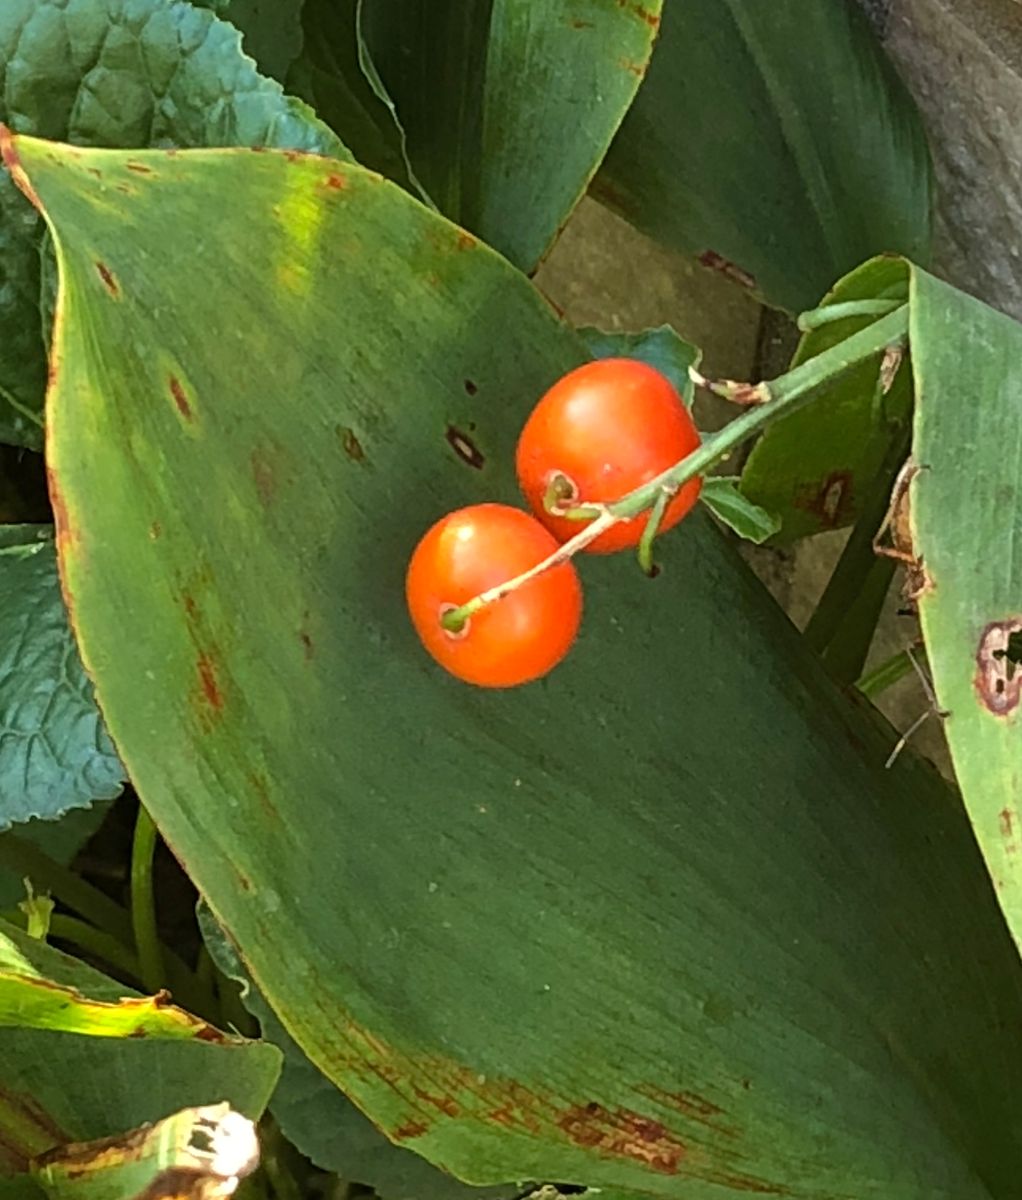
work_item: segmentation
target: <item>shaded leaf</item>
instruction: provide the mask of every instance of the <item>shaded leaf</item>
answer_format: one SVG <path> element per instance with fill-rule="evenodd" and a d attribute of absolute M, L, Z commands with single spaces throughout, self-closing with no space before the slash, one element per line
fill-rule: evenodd
<path fill-rule="evenodd" d="M 15 836 L 36 845 L 52 859 L 64 865 L 70 862 L 101 825 L 110 807 L 107 802 L 93 802 L 89 808 L 71 810 L 56 820 L 33 819 L 16 827 L 14 832 L 0 833 L 0 843 Z M 0 866 L 0 909 L 10 909 L 25 897 L 25 887 L 21 873 Z"/>
<path fill-rule="evenodd" d="M 628 357 L 637 359 L 655 368 L 668 378 L 685 401 L 687 407 L 691 407 L 694 396 L 694 385 L 688 373 L 689 367 L 698 365 L 701 351 L 682 339 L 670 325 L 663 326 L 634 333 L 610 332 L 588 327 L 579 329 L 578 333 L 593 358 Z"/>
<path fill-rule="evenodd" d="M 645 232 L 743 283 L 772 305 L 797 312 L 814 304 L 833 281 L 873 254 L 896 251 L 925 264 L 931 243 L 931 169 L 923 130 L 913 102 L 888 63 L 858 6 L 849 0 L 807 4 L 802 0 L 688 0 L 668 4 L 648 77 L 615 140 L 595 185 L 598 197 Z"/>
<path fill-rule="evenodd" d="M 596 170 L 645 73 L 659 21 L 662 0 L 609 4 L 602 0 L 503 0 L 467 5 L 461 0 L 368 0 L 363 5 L 364 48 L 407 133 L 409 158 L 420 183 L 441 211 L 499 249 L 522 270 L 531 271 L 551 245 Z"/>
<path fill-rule="evenodd" d="M 629 561 L 586 561 L 587 621 L 573 654 L 547 681 L 508 693 L 469 689 L 436 670 L 411 631 L 402 594 L 407 557 L 426 525 L 454 505 L 516 497 L 512 451 L 524 416 L 555 378 L 586 359 L 584 346 L 508 263 L 372 174 L 315 159 L 223 151 L 143 158 L 154 169 L 114 219 L 105 201 L 132 155 L 67 149 L 21 137 L 16 150 L 53 227 L 63 273 L 58 384 L 52 393 L 51 464 L 64 499 L 60 565 L 79 638 L 112 731 L 146 806 L 240 950 L 255 983 L 310 1060 L 392 1136 L 468 1182 L 493 1183 L 521 1174 L 689 1200 L 747 1193 L 914 1200 L 1008 1200 L 1022 1168 L 1022 1139 L 1013 1104 L 1022 1063 L 1022 971 L 961 808 L 932 771 L 905 754 L 885 772 L 890 737 L 834 687 L 729 543 L 697 514 L 663 541 L 664 577 L 642 581 Z M 183 234 L 202 220 L 223 253 L 196 261 Z M 94 270 L 99 257 L 119 283 L 116 300 Z M 245 220 L 225 202 L 243 195 Z"/>
<path fill-rule="evenodd" d="M 303 9 L 307 0 L 227 0 L 226 12 L 220 14 L 243 33 L 243 45 L 245 52 L 253 57 L 263 73 L 282 83 L 286 80 L 289 69 L 302 52 L 304 39 L 302 24 Z"/>
<path fill-rule="evenodd" d="M 832 383 L 814 403 L 772 425 L 752 449 L 742 473 L 741 490 L 749 500 L 779 516 L 782 526 L 779 540 L 788 541 L 850 524 L 858 515 L 897 432 L 910 418 L 912 399 L 911 371 L 903 365 L 898 371 L 886 396 L 878 390 L 882 357 L 851 370 Z M 907 297 L 908 267 L 903 260 L 885 257 L 870 261 L 837 283 L 821 303 L 821 307 L 861 300 L 899 300 Z M 825 324 L 802 337 L 792 362 L 795 366 L 831 347 L 877 319 L 873 316 L 853 316 Z"/>
<path fill-rule="evenodd" d="M 302 102 L 284 96 L 278 84 L 260 76 L 242 50 L 236 29 L 184 0 L 74 0 L 11 0 L 0 5 L 0 120 L 17 130 L 87 145 L 132 147 L 217 145 L 278 146 L 344 155 L 344 147 Z M 0 175 L 0 439 L 39 449 L 42 444 L 42 414 L 49 322 L 39 320 L 45 259 L 40 256 L 41 221 L 13 185 L 6 171 Z M 135 181 L 127 178 L 109 201 L 121 205 Z"/>
<path fill-rule="evenodd" d="M 1018 769 L 1020 750 L 1019 700 L 1022 689 L 1018 632 L 1022 632 L 1022 423 L 1018 401 L 1022 384 L 1022 325 L 918 269 L 912 272 L 911 342 L 916 394 L 913 458 L 920 469 L 911 482 L 909 511 L 914 552 L 921 561 L 921 570 L 909 573 L 909 586 L 920 590 L 918 608 L 938 702 L 949 713 L 944 722 L 956 776 L 1007 920 L 1017 942 L 1022 943 L 1022 783 Z"/>
<path fill-rule="evenodd" d="M 474 1200 L 517 1196 L 525 1189 L 519 1183 L 487 1188 L 470 1188 L 429 1164 L 424 1158 L 388 1140 L 352 1102 L 312 1064 L 250 981 L 236 952 L 206 907 L 200 904 L 198 914 L 204 940 L 220 971 L 241 984 L 244 1005 L 258 1021 L 262 1037 L 283 1052 L 282 1075 L 269 1106 L 285 1137 L 316 1165 L 345 1179 L 370 1186 L 381 1200 Z"/>
<path fill-rule="evenodd" d="M 708 476 L 704 480 L 700 498 L 716 517 L 742 538 L 757 544 L 761 544 L 777 533 L 781 526 L 779 518 L 748 500 L 739 489 L 738 477 Z"/>
<path fill-rule="evenodd" d="M 58 580 L 51 527 L 0 525 L 0 830 L 33 817 L 52 819 L 71 809 L 87 807 L 93 800 L 113 798 L 120 793 L 125 773 L 105 730 L 70 630 Z"/>
<path fill-rule="evenodd" d="M 64 1143 L 114 1135 L 196 1103 L 228 1101 L 249 1117 L 258 1117 L 267 1102 L 279 1073 L 280 1053 L 272 1046 L 229 1037 L 160 1000 L 141 998 L 86 966 L 0 922 L 0 1176 L 23 1173 L 30 1159 Z"/>

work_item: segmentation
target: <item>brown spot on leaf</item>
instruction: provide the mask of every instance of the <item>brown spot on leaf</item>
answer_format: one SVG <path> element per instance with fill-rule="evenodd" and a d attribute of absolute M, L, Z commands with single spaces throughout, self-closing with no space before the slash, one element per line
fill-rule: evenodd
<path fill-rule="evenodd" d="M 638 1089 L 641 1093 L 663 1107 L 674 1109 L 689 1120 L 730 1136 L 736 1136 L 736 1131 L 719 1119 L 724 1116 L 724 1109 L 704 1097 L 690 1091 L 670 1092 L 651 1085 Z"/>
<path fill-rule="evenodd" d="M 104 286 L 113 298 L 120 298 L 120 287 L 116 279 L 108 266 L 101 261 L 97 260 L 95 266 Z"/>
<path fill-rule="evenodd" d="M 852 471 L 847 470 L 833 471 L 816 489 L 808 488 L 801 491 L 794 501 L 795 506 L 815 515 L 824 528 L 835 528 L 851 516 L 854 492 Z"/>
<path fill-rule="evenodd" d="M 199 699 L 209 716 L 217 716 L 222 712 L 224 705 L 224 698 L 219 679 L 219 672 L 218 665 L 213 655 L 206 651 L 201 651 L 196 660 L 196 666 L 200 687 Z"/>
<path fill-rule="evenodd" d="M 596 28 L 593 22 L 575 18 L 569 21 L 570 28 L 577 30 Z"/>
<path fill-rule="evenodd" d="M 608 1109 L 594 1101 L 585 1105 L 571 1107 L 556 1123 L 575 1145 L 595 1150 L 606 1155 L 634 1160 L 661 1174 L 675 1174 L 686 1154 L 686 1147 L 672 1135 L 662 1123 L 625 1108 Z"/>
<path fill-rule="evenodd" d="M 461 460 L 474 469 L 482 469 L 485 465 L 485 457 L 468 434 L 453 425 L 448 425 L 445 436 L 448 443 Z"/>
<path fill-rule="evenodd" d="M 185 420 L 192 421 L 194 416 L 192 407 L 185 393 L 183 386 L 178 378 L 174 375 L 169 375 L 168 380 L 169 389 L 178 411 Z"/>
<path fill-rule="evenodd" d="M 417 1086 L 413 1086 L 413 1092 L 419 1100 L 450 1117 L 457 1117 L 460 1112 L 460 1106 L 452 1096 L 427 1092 Z"/>
<path fill-rule="evenodd" d="M 335 172 L 328 175 L 326 179 L 326 187 L 330 190 L 338 191 L 343 190 L 347 187 L 347 181 L 345 176 Z"/>
<path fill-rule="evenodd" d="M 646 64 L 636 62 L 623 58 L 619 60 L 619 64 L 622 68 L 640 79 L 644 77 L 646 70 Z"/>
<path fill-rule="evenodd" d="M 1011 644 L 1014 636 L 1022 632 L 1022 616 L 988 624 L 984 629 L 976 653 L 976 667 L 974 685 L 981 702 L 987 710 L 999 717 L 1006 717 L 1016 709 L 1022 696 L 1022 668 Z"/>
<path fill-rule="evenodd" d="M 152 540 L 158 540 L 162 534 L 162 527 L 160 521 L 153 521 L 150 527 L 149 535 Z"/>
<path fill-rule="evenodd" d="M 457 248 L 461 250 L 468 250 L 473 249 L 478 245 L 478 240 L 471 234 L 463 229 L 459 229 L 457 235 Z"/>
<path fill-rule="evenodd" d="M 398 1141 L 403 1141 L 413 1139 L 421 1136 L 428 1131 L 428 1126 L 424 1123 L 420 1121 L 409 1121 L 394 1129 L 392 1135 L 393 1140 Z"/>
<path fill-rule="evenodd" d="M 47 466 L 46 471 L 47 484 L 50 501 L 54 516 L 56 543 L 58 557 L 75 544 L 76 538 L 74 530 L 64 498 L 55 473 L 51 467 Z"/>
<path fill-rule="evenodd" d="M 125 165 L 127 170 L 131 171 L 137 174 L 146 175 L 153 174 L 152 168 L 147 165 L 136 160 L 128 160 Z"/>
<path fill-rule="evenodd" d="M 309 633 L 304 629 L 300 632 L 299 637 L 303 648 L 306 661 L 310 661 L 314 655 L 314 643 Z"/>
<path fill-rule="evenodd" d="M 266 450 L 256 446 L 251 452 L 250 461 L 253 479 L 260 501 L 264 507 L 269 505 L 273 500 L 276 492 L 277 484 L 276 475 L 273 464 Z"/>
<path fill-rule="evenodd" d="M 10 173 L 15 183 L 32 205 L 41 212 L 42 206 L 38 196 L 27 175 L 21 163 L 14 133 L 5 125 L 0 122 L 0 157 Z"/>
<path fill-rule="evenodd" d="M 115 185 L 116 190 L 121 193 L 127 195 L 134 195 L 136 194 L 135 190 L 128 185 L 123 183 Z"/>
<path fill-rule="evenodd" d="M 353 429 L 346 427 L 338 427 L 338 431 L 344 452 L 348 458 L 355 462 L 360 463 L 364 462 L 366 458 L 364 447 Z"/>
<path fill-rule="evenodd" d="M 466 393 L 470 396 L 475 396 L 478 391 L 478 385 L 470 379 L 465 379 L 464 386 Z"/>
<path fill-rule="evenodd" d="M 618 7 L 622 8 L 631 13 L 655 30 L 659 29 L 660 19 L 659 15 L 651 13 L 645 8 L 641 2 L 638 3 L 634 0 L 617 0 Z"/>
<path fill-rule="evenodd" d="M 716 271 L 747 289 L 756 289 L 756 280 L 753 275 L 736 264 L 725 258 L 715 251 L 707 250 L 700 255 L 698 260 L 703 266 Z"/>
<path fill-rule="evenodd" d="M 290 163 L 296 163 L 301 161 L 307 156 L 298 151 L 291 149 L 283 151 L 283 154 L 286 160 Z"/>

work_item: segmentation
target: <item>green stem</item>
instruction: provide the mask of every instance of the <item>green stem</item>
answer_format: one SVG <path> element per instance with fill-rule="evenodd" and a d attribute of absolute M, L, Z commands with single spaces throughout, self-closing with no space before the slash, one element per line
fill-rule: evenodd
<path fill-rule="evenodd" d="M 96 929 L 84 921 L 59 913 L 51 915 L 49 935 L 73 944 L 98 959 L 107 963 L 135 981 L 142 979 L 139 960 L 132 950 L 104 931 Z"/>
<path fill-rule="evenodd" d="M 802 332 L 811 332 L 836 321 L 861 316 L 884 316 L 901 307 L 901 301 L 875 299 L 854 301 L 828 305 L 802 313 L 797 317 L 797 327 Z"/>
<path fill-rule="evenodd" d="M 459 633 L 476 611 L 503 598 L 545 571 L 563 563 L 618 522 L 632 519 L 651 507 L 665 488 L 674 491 L 727 457 L 739 445 L 783 416 L 790 415 L 811 401 L 825 385 L 852 368 L 871 359 L 905 338 L 908 328 L 908 308 L 907 304 L 773 381 L 753 389 L 744 384 L 736 390 L 747 396 L 754 393 L 757 402 L 717 433 L 704 440 L 696 450 L 646 484 L 612 504 L 581 506 L 562 515 L 590 523 L 546 560 L 521 575 L 483 593 L 459 607 L 450 609 L 441 618 L 441 624 L 449 633 Z"/>
<path fill-rule="evenodd" d="M 153 881 L 153 863 L 159 832 L 144 806 L 140 802 L 134 833 L 131 866 L 131 910 L 135 941 L 141 968 L 141 978 L 146 988 L 153 992 L 159 991 L 166 983 L 163 950 L 157 927 Z"/>
<path fill-rule="evenodd" d="M 96 926 L 123 943 L 132 939 L 132 924 L 126 911 L 102 892 L 81 878 L 67 867 L 55 861 L 32 843 L 6 832 L 0 839 L 0 865 L 21 877 L 28 877 L 39 891 L 48 891 L 57 899 Z"/>
<path fill-rule="evenodd" d="M 654 542 L 657 535 L 667 507 L 674 493 L 665 489 L 657 496 L 640 538 L 637 550 L 638 560 L 641 568 L 646 575 L 652 577 L 658 572 L 654 559 Z"/>

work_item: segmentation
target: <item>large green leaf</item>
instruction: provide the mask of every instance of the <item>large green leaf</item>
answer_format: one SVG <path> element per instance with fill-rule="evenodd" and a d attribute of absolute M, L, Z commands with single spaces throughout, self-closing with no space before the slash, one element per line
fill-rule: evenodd
<path fill-rule="evenodd" d="M 0 6 L 0 119 L 16 130 L 88 145 L 133 147 L 217 145 L 276 146 L 344 154 L 342 145 L 302 102 L 284 96 L 279 85 L 259 75 L 241 49 L 238 32 L 209 12 L 179 0 L 6 0 Z M 0 171 L 0 440 L 40 448 L 49 322 L 43 297 L 46 257 L 40 258 L 41 223 L 4 171 Z M 196 253 L 204 253 L 199 226 L 188 235 Z M 110 201 L 121 203 L 131 180 Z"/>
<path fill-rule="evenodd" d="M 52 819 L 73 808 L 87 807 L 93 800 L 118 796 L 125 774 L 105 730 L 69 628 L 56 571 L 52 527 L 0 526 L 0 831 L 36 816 Z"/>
<path fill-rule="evenodd" d="M 546 0 L 363 0 L 363 29 L 367 51 L 407 133 L 411 163 L 426 192 L 442 211 L 483 238 L 525 271 L 535 267 L 587 187 L 644 76 L 660 19 L 662 1 Z"/>
<path fill-rule="evenodd" d="M 795 312 L 813 305 L 835 279 L 872 255 L 895 250 L 925 264 L 930 252 L 931 172 L 924 135 L 913 103 L 891 69 L 854 0 L 667 0 L 659 42 L 647 77 L 613 144 L 597 183 L 597 196 L 648 233 L 746 283 L 769 303 Z"/>
<path fill-rule="evenodd" d="M 118 1134 L 191 1105 L 229 1100 L 244 1114 L 256 1118 L 263 1110 L 279 1074 L 280 1054 L 273 1046 L 229 1037 L 168 1004 L 165 998 L 142 998 L 87 967 L 0 921 L 0 1176 L 17 1174 L 26 1168 L 28 1160 L 61 1144 Z"/>
<path fill-rule="evenodd" d="M 847 525 L 857 517 L 898 430 L 904 429 L 911 416 L 912 378 L 907 365 L 897 370 L 886 393 L 878 385 L 882 359 L 878 354 L 876 360 L 861 365 L 830 384 L 818 401 L 771 426 L 750 453 L 742 474 L 742 491 L 749 499 L 781 517 L 781 540 L 790 540 Z M 822 300 L 821 307 L 864 301 L 894 301 L 908 298 L 908 265 L 899 258 L 883 257 L 868 262 L 837 283 Z M 858 315 L 829 322 L 804 335 L 793 358 L 793 366 L 807 361 L 869 324 L 876 316 Z"/>
<path fill-rule="evenodd" d="M 279 1048 L 284 1056 L 281 1077 L 269 1107 L 284 1136 L 317 1166 L 340 1175 L 343 1179 L 369 1186 L 381 1200 L 486 1200 L 515 1197 L 527 1190 L 520 1184 L 510 1183 L 500 1187 L 472 1188 L 457 1181 L 402 1145 L 390 1141 L 306 1056 L 249 979 L 237 953 L 204 905 L 199 906 L 198 917 L 204 940 L 219 969 L 241 985 L 244 1006 L 258 1020 L 262 1038 Z"/>
<path fill-rule="evenodd" d="M 221 151 L 145 156 L 132 200 L 111 213 L 107 198 L 130 173 L 131 154 L 72 150 L 22 137 L 5 150 L 47 212 L 63 276 L 49 437 L 60 521 L 61 567 L 78 637 L 114 737 L 147 807 L 241 952 L 255 982 L 310 1060 L 394 1137 L 470 1183 L 549 1178 L 689 1200 L 719 1200 L 750 1191 L 816 1200 L 1006 1200 L 1016 1193 L 1022 1150 L 1015 1102 L 1022 1063 L 1022 971 L 961 808 L 932 770 L 905 754 L 885 772 L 891 737 L 835 690 L 732 548 L 698 514 L 662 541 L 663 575 L 650 583 L 627 560 L 588 560 L 585 630 L 568 661 L 543 683 L 508 693 L 473 690 L 443 675 L 422 652 L 403 609 L 406 558 L 428 522 L 458 503 L 514 499 L 513 443 L 532 402 L 585 351 L 518 272 L 376 175 L 318 159 Z M 184 234 L 200 221 L 219 253 L 196 259 Z"/>
<path fill-rule="evenodd" d="M 1022 788 L 1019 707 L 1022 685 L 1016 635 L 1022 631 L 1022 325 L 917 269 L 912 276 L 911 342 L 916 384 L 916 407 L 913 457 L 920 470 L 911 483 L 910 519 L 915 554 L 921 559 L 919 611 L 939 704 L 946 710 L 945 729 L 964 798 L 1011 930 L 1022 945 Z"/>

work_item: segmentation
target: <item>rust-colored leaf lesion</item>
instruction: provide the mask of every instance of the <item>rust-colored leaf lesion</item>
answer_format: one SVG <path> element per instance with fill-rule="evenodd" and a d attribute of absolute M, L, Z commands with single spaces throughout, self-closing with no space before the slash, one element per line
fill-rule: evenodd
<path fill-rule="evenodd" d="M 557 1120 L 557 1125 L 575 1145 L 595 1150 L 606 1155 L 631 1159 L 642 1163 L 651 1170 L 661 1174 L 677 1174 L 688 1149 L 662 1122 L 623 1107 L 608 1108 L 598 1102 L 592 1101 L 585 1104 L 571 1107 Z"/>
<path fill-rule="evenodd" d="M 1006 717 L 1013 713 L 1022 698 L 1022 652 L 1017 648 L 1019 637 L 1022 633 L 1022 615 L 992 622 L 985 626 L 981 634 L 975 657 L 974 687 L 982 705 L 995 716 Z"/>
<path fill-rule="evenodd" d="M 181 380 L 174 374 L 169 374 L 168 379 L 168 386 L 170 395 L 179 414 L 184 420 L 190 422 L 194 420 L 194 411 L 192 403 Z"/>
<path fill-rule="evenodd" d="M 111 296 L 115 299 L 120 299 L 121 293 L 120 285 L 116 277 L 111 269 L 107 264 L 100 260 L 96 260 L 95 265 L 96 270 L 104 287 Z"/>

